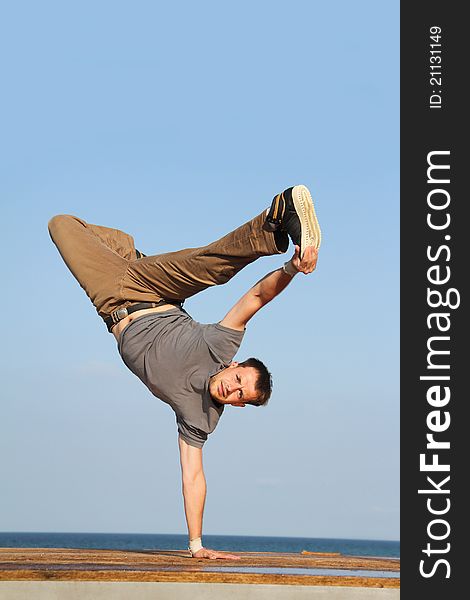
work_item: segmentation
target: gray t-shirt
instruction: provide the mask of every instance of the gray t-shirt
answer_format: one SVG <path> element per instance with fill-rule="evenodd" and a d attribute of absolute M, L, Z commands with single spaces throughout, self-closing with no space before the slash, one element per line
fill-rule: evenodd
<path fill-rule="evenodd" d="M 164 312 L 147 314 L 133 321 L 125 328 L 120 336 L 118 346 L 121 357 L 126 365 L 149 389 L 154 395 L 170 405 L 175 412 L 178 430 L 182 438 L 190 445 L 201 448 L 209 435 L 215 428 L 225 407 L 211 399 L 208 388 L 210 376 L 229 365 L 241 344 L 244 332 L 231 329 L 219 324 L 201 324 L 195 321 L 182 309 L 175 308 Z"/>

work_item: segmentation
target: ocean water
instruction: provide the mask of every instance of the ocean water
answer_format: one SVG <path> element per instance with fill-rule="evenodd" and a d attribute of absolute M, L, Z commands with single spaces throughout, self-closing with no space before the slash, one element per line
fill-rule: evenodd
<path fill-rule="evenodd" d="M 312 552 L 339 552 L 344 555 L 359 556 L 389 557 L 398 558 L 400 553 L 400 543 L 396 541 L 362 540 L 283 537 L 204 535 L 203 541 L 206 546 L 220 551 L 273 552 L 291 552 L 298 553 L 304 550 Z M 187 548 L 187 535 L 155 534 L 51 533 L 0 532 L 0 547 L 86 548 L 93 549 L 148 550 L 181 550 Z"/>

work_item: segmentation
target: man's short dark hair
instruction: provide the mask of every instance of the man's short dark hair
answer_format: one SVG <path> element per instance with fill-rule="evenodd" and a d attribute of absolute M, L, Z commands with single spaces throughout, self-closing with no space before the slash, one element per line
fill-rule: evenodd
<path fill-rule="evenodd" d="M 258 398 L 255 400 L 246 403 L 256 406 L 264 406 L 267 404 L 272 392 L 272 376 L 263 362 L 258 359 L 252 357 L 240 363 L 239 366 L 244 367 L 249 367 L 253 368 L 257 371 L 258 375 L 255 385 L 255 389 L 258 393 Z"/>

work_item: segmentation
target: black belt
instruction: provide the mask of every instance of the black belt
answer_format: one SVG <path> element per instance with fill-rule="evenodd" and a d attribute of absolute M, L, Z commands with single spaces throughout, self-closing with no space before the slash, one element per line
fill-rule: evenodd
<path fill-rule="evenodd" d="M 163 299 L 157 302 L 143 302 L 120 308 L 112 312 L 110 316 L 104 319 L 104 321 L 107 326 L 109 332 L 111 332 L 114 325 L 134 312 L 141 310 L 158 307 L 166 304 L 170 304 L 181 307 L 183 303 L 182 301 Z"/>

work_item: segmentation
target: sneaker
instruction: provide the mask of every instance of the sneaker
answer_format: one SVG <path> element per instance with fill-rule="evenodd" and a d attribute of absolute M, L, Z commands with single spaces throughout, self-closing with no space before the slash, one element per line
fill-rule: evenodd
<path fill-rule="evenodd" d="M 269 230 L 274 231 L 279 230 L 287 232 L 293 243 L 300 247 L 300 256 L 302 257 L 306 247 L 313 246 L 318 250 L 321 243 L 321 230 L 316 216 L 312 198 L 307 186 L 299 185 L 287 189 L 283 192 L 275 196 L 273 200 L 266 218 L 266 226 Z"/>

